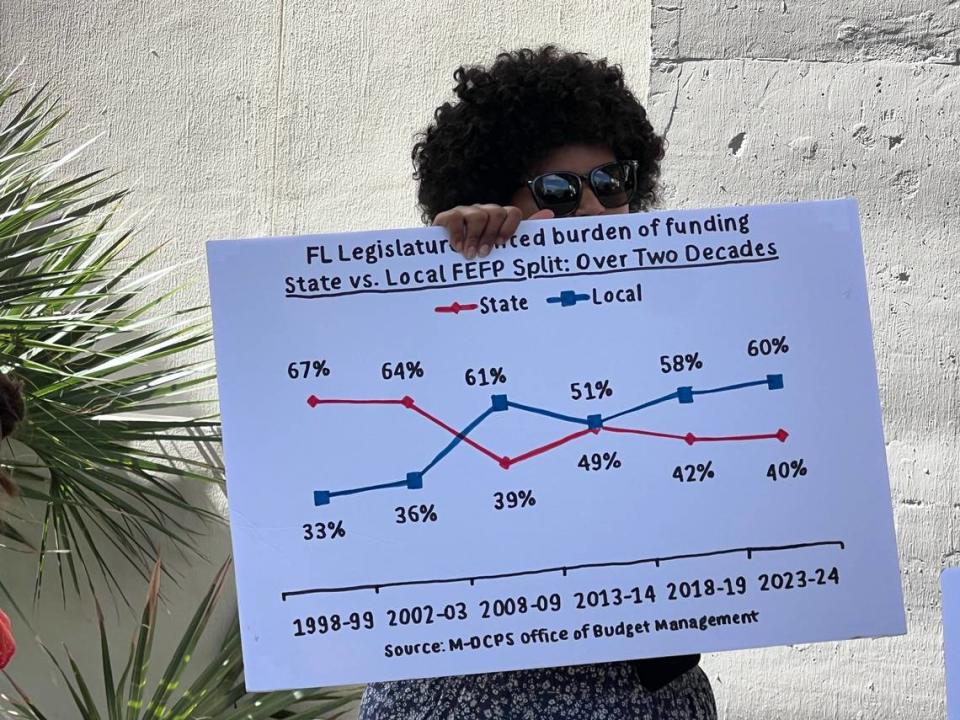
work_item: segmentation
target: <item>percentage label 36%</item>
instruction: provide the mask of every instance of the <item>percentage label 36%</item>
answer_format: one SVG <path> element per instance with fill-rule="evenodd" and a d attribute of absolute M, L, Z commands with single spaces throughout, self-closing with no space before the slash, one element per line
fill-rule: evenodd
<path fill-rule="evenodd" d="M 396 516 L 396 524 L 419 523 L 426 523 L 437 522 L 438 516 L 434 504 L 422 504 L 420 505 L 399 506 L 394 509 Z"/>

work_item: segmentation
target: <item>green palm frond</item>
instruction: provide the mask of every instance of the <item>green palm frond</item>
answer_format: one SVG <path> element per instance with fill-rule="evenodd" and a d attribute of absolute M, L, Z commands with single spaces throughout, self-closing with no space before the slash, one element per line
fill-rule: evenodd
<path fill-rule="evenodd" d="M 218 480 L 216 465 L 190 451 L 197 442 L 218 441 L 219 427 L 212 402 L 196 400 L 213 378 L 212 363 L 195 359 L 210 340 L 209 320 L 205 308 L 171 309 L 178 290 L 161 292 L 174 268 L 150 270 L 157 248 L 141 254 L 131 252 L 132 230 L 115 227 L 114 213 L 124 192 L 103 192 L 103 175 L 97 172 L 65 178 L 64 164 L 76 153 L 61 153 L 51 134 L 64 115 L 43 89 L 21 100 L 20 91 L 8 80 L 0 84 L 0 370 L 23 381 L 29 417 L 0 449 L 0 459 L 21 487 L 24 503 L 5 503 L 0 532 L 0 553 L 18 549 L 37 553 L 35 596 L 39 594 L 52 567 L 63 591 L 94 587 L 100 577 L 122 594 L 115 567 L 118 556 L 143 575 L 156 557 L 158 541 L 168 539 L 185 552 L 197 552 L 198 522 L 220 518 L 188 502 L 181 491 L 185 483 Z M 0 595 L 9 593 L 0 577 Z"/>
<path fill-rule="evenodd" d="M 185 630 L 153 692 L 146 692 L 147 669 L 155 659 L 151 657 L 156 626 L 160 573 L 159 563 L 155 566 L 149 582 L 147 597 L 126 663 L 118 678 L 114 670 L 102 614 L 98 612 L 102 665 L 102 684 L 86 676 L 66 651 L 66 662 L 49 653 L 73 699 L 80 720 L 264 720 L 271 718 L 298 720 L 333 718 L 354 707 L 362 691 L 362 687 L 281 691 L 264 693 L 247 693 L 243 685 L 243 670 L 238 623 L 234 622 L 224 642 L 189 685 L 181 686 L 181 681 L 206 628 L 223 588 L 229 568 L 229 562 L 220 569 Z M 41 710 L 8 676 L 11 685 L 20 698 L 9 703 L 27 720 L 46 720 Z M 99 701 L 93 688 L 104 687 Z"/>

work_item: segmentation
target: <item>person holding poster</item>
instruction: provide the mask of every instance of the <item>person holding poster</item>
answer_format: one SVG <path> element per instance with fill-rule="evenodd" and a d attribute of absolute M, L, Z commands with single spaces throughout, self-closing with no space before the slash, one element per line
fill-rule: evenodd
<path fill-rule="evenodd" d="M 664 142 L 650 125 L 643 107 L 626 85 L 621 67 L 547 46 L 500 54 L 490 67 L 460 67 L 455 73 L 457 102 L 442 105 L 412 151 L 423 220 L 447 229 L 452 247 L 469 259 L 484 256 L 511 240 L 521 220 L 634 212 L 649 208 L 656 199 Z M 717 714 L 710 684 L 695 655 L 678 657 L 369 684 L 360 709 L 360 720 L 423 718 L 530 718 L 560 720 L 600 717 L 660 720 L 713 720 Z"/>

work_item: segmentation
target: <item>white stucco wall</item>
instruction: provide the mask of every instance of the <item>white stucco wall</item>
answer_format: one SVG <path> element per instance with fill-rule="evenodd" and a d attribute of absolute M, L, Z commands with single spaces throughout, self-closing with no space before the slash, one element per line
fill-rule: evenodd
<path fill-rule="evenodd" d="M 73 145 L 102 132 L 102 136 L 75 165 L 78 170 L 102 167 L 123 173 L 115 182 L 136 190 L 125 206 L 131 211 L 151 210 L 138 237 L 142 249 L 166 242 L 158 261 L 165 264 L 202 256 L 203 242 L 210 238 L 385 228 L 418 224 L 409 156 L 414 134 L 427 124 L 436 106 L 452 96 L 452 73 L 460 63 L 489 62 L 499 50 L 556 42 L 568 48 L 609 55 L 624 66 L 636 94 L 646 96 L 650 61 L 650 7 L 647 3 L 600 0 L 350 2 L 227 0 L 0 0 L 0 68 L 9 70 L 23 60 L 18 76 L 25 85 L 48 82 L 73 113 L 63 126 Z M 167 583 L 168 601 L 157 653 L 168 651 L 230 545 L 225 529 L 205 543 L 212 564 L 186 563 L 167 552 L 165 559 L 182 578 L 183 591 Z M 65 641 L 84 666 L 100 668 L 92 606 L 71 600 L 66 610 L 53 591 L 35 612 L 36 628 L 53 648 Z M 73 717 L 67 692 L 39 648 L 21 630 L 19 655 L 8 670 L 54 719 Z M 13 577 L 29 607 L 33 580 L 30 559 L 4 554 L 0 568 L 5 580 Z M 125 654 L 136 621 L 127 610 L 110 615 L 115 653 Z M 198 280 L 180 299 L 184 306 L 207 302 L 202 262 L 171 281 Z M 131 572 L 126 574 L 132 603 L 141 602 L 144 582 Z"/>
<path fill-rule="evenodd" d="M 960 525 L 958 356 L 960 352 L 960 139 L 960 4 L 943 0 L 861 0 L 837 3 L 760 0 L 709 2 L 654 0 L 650 109 L 656 126 L 668 134 L 665 205 L 677 207 L 854 196 L 860 201 L 887 445 L 909 625 L 908 637 L 714 655 L 704 662 L 715 685 L 722 717 L 742 719 L 944 718 L 938 575 L 941 567 L 958 564 Z"/>
<path fill-rule="evenodd" d="M 119 181 L 137 189 L 127 207 L 154 210 L 140 236 L 143 247 L 167 240 L 162 262 L 200 255 L 203 240 L 213 237 L 372 228 L 416 224 L 409 158 L 411 138 L 450 91 L 452 70 L 463 61 L 488 61 L 497 49 L 549 41 L 609 56 L 623 64 L 637 94 L 647 95 L 656 127 L 668 134 L 665 205 L 683 207 L 854 195 L 860 199 L 910 634 L 904 638 L 713 655 L 704 659 L 724 718 L 734 720 L 944 717 L 937 575 L 960 556 L 958 356 L 960 352 L 960 200 L 960 141 L 955 127 L 960 117 L 960 4 L 946 0 L 862 0 L 846 3 L 798 3 L 793 0 L 647 1 L 349 3 L 231 0 L 222 2 L 3 0 L 0 6 L 0 67 L 25 59 L 19 75 L 26 83 L 50 81 L 74 113 L 66 126 L 76 141 L 105 133 L 79 165 L 125 171 Z M 63 609 L 52 597 L 39 610 L 37 627 L 50 642 L 64 640 L 89 658 L 96 655 L 90 608 Z M 21 635 L 22 651 L 12 669 L 23 685 L 66 713 L 67 700 L 41 654 Z M 214 570 L 213 566 L 182 565 L 186 591 L 171 590 L 169 628 L 181 623 Z M 341 178 L 362 165 L 360 197 L 339 187 Z M 126 648 L 132 619 L 117 615 L 117 652 Z M 210 540 L 210 554 L 216 562 L 229 551 L 225 533 Z M 204 299 L 202 280 L 182 302 Z M 26 568 L 4 559 L 3 576 Z M 23 576 L 22 591 L 29 598 L 32 578 Z M 135 599 L 141 583 L 130 576 Z"/>

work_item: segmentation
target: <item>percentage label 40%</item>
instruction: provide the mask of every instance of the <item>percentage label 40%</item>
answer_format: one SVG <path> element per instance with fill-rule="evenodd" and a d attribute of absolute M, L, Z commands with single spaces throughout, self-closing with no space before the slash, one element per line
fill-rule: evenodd
<path fill-rule="evenodd" d="M 381 375 L 384 380 L 399 379 L 411 379 L 424 377 L 424 372 L 421 361 L 403 361 L 399 362 L 385 362 L 381 368 Z"/>
<path fill-rule="evenodd" d="M 330 375 L 331 371 L 324 359 L 318 359 L 314 360 L 294 361 L 288 364 L 287 372 L 290 379 L 303 379 L 325 377 Z"/>
<path fill-rule="evenodd" d="M 397 524 L 420 523 L 426 523 L 437 522 L 438 516 L 434 504 L 422 504 L 420 505 L 399 506 L 394 509 Z"/>
<path fill-rule="evenodd" d="M 770 464 L 766 473 L 767 477 L 775 481 L 782 479 L 797 478 L 802 477 L 807 475 L 808 471 L 803 458 L 802 458 Z"/>

